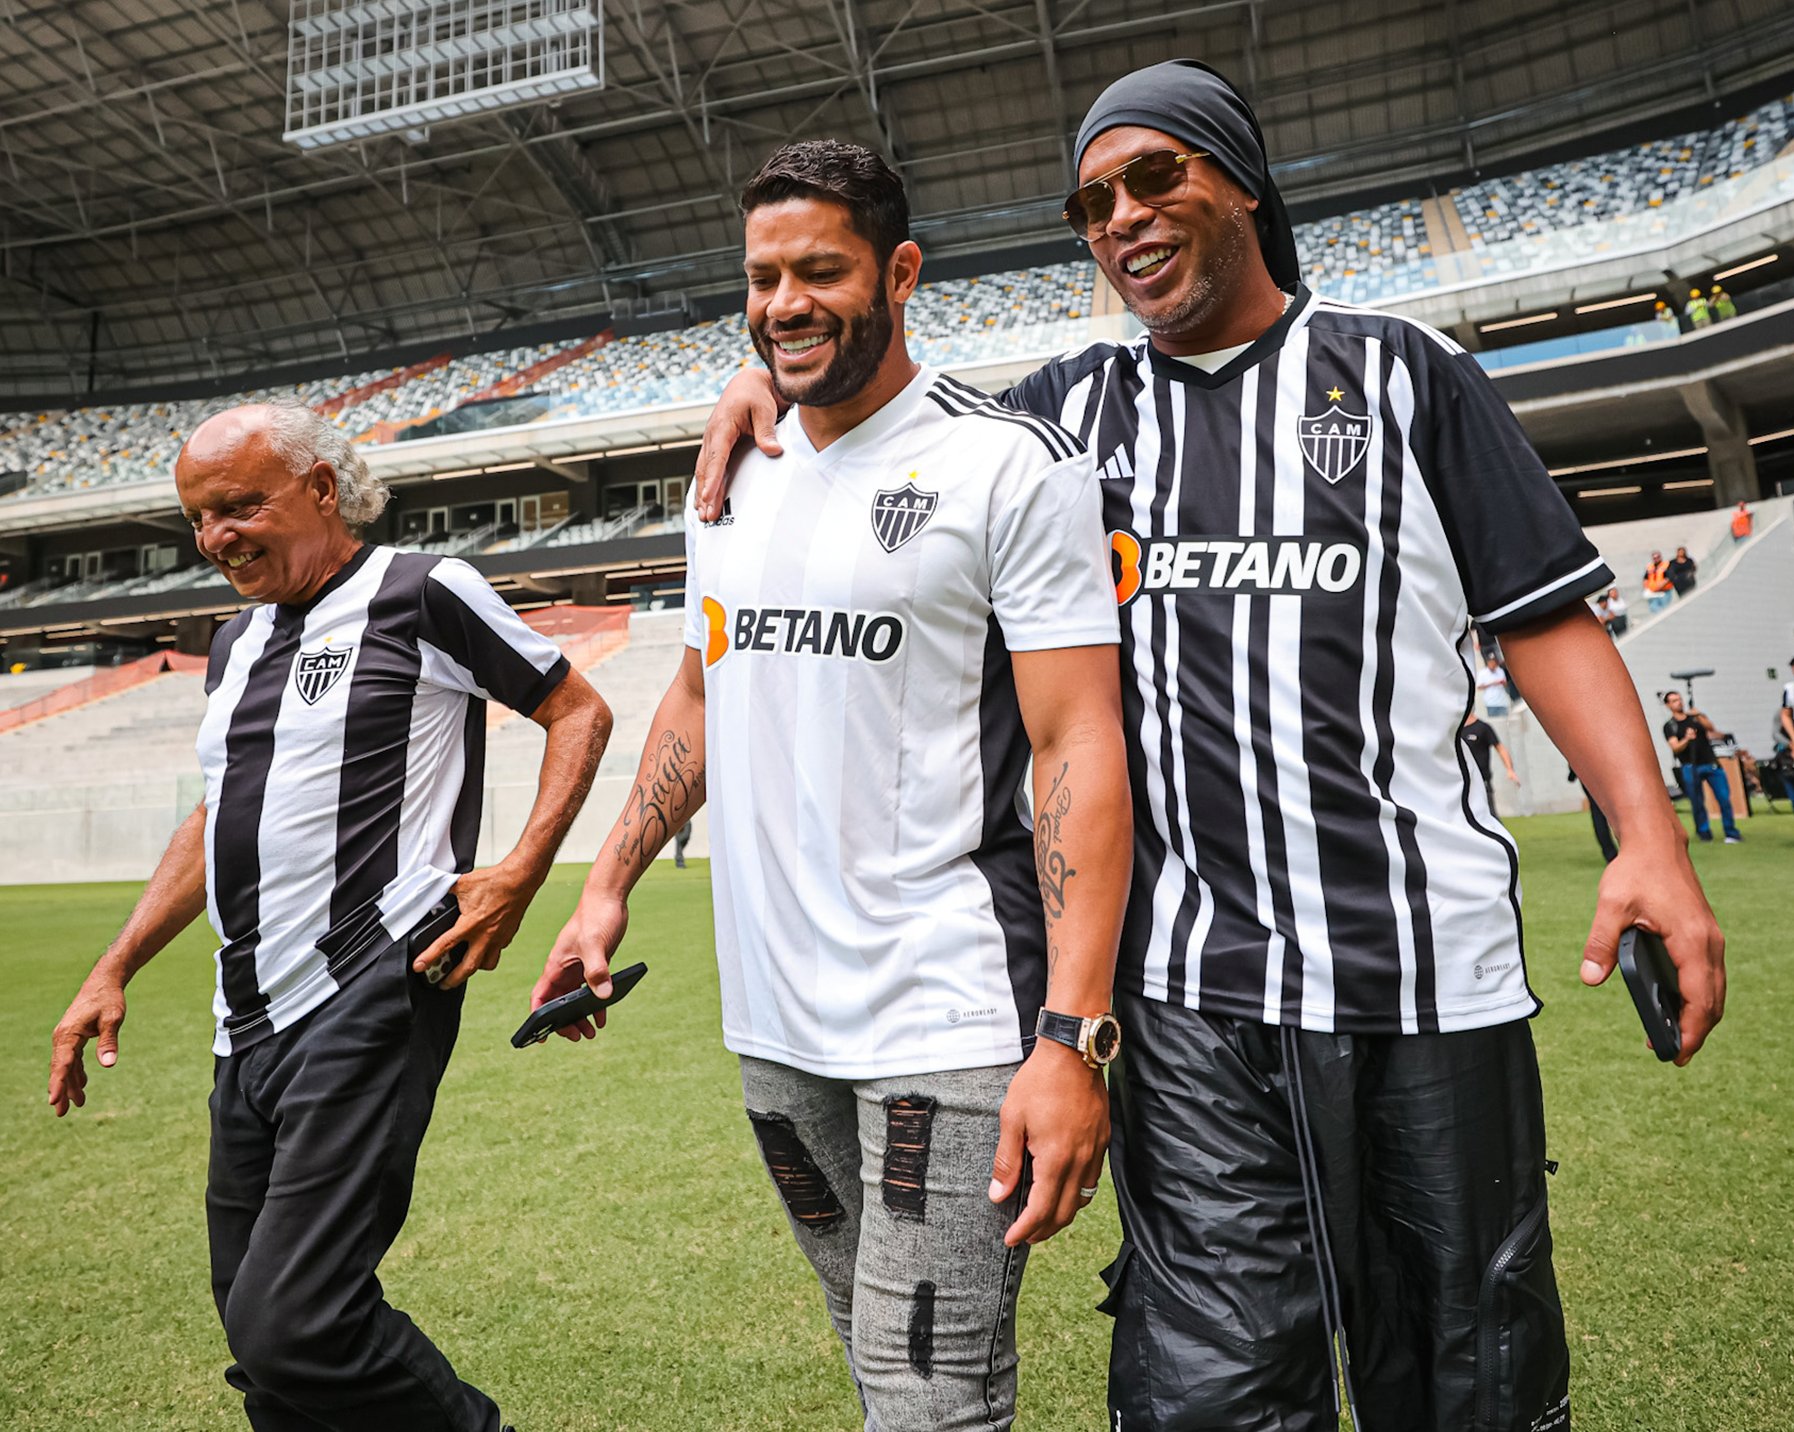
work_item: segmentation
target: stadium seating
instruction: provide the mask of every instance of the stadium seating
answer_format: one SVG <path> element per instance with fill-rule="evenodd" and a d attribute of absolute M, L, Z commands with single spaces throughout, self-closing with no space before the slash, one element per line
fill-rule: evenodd
<path fill-rule="evenodd" d="M 1593 224 L 1649 223 L 1654 212 L 1689 197 L 1720 180 L 1738 178 L 1775 158 L 1794 130 L 1793 96 L 1770 101 L 1742 118 L 1719 127 L 1475 184 L 1453 194 L 1454 202 L 1474 248 L 1480 250 L 1529 235 Z"/>
<path fill-rule="evenodd" d="M 1408 292 L 1434 285 L 1437 275 L 1420 200 L 1404 199 L 1343 215 L 1296 226 L 1295 237 L 1308 285 L 1344 302 L 1361 303 L 1388 293 Z"/>
<path fill-rule="evenodd" d="M 1347 302 L 1374 303 L 1446 284 L 1489 280 L 1594 259 L 1654 239 L 1665 240 L 1776 196 L 1794 197 L 1794 164 L 1781 163 L 1757 184 L 1794 136 L 1794 96 L 1786 96 L 1709 130 L 1472 184 L 1448 198 L 1463 231 L 1456 241 L 1432 232 L 1421 199 L 1400 199 L 1298 226 L 1298 248 L 1310 286 Z M 360 441 L 389 441 L 403 428 L 440 415 L 496 390 L 544 399 L 522 414 L 506 411 L 494 421 L 517 422 L 599 415 L 710 401 L 733 373 L 755 361 L 742 315 L 734 314 L 672 330 L 604 341 L 573 338 L 455 357 L 409 370 L 380 369 L 283 388 L 316 406 L 331 403 L 331 419 Z M 912 352 L 939 367 L 1057 352 L 1088 338 L 1098 282 L 1092 264 L 1082 261 L 923 284 L 905 312 Z M 31 480 L 1 502 L 164 478 L 186 433 L 209 408 L 269 396 L 269 389 L 253 389 L 221 399 L 165 401 L 0 416 L 0 473 L 23 472 Z M 556 545 L 586 538 L 555 534 Z"/>

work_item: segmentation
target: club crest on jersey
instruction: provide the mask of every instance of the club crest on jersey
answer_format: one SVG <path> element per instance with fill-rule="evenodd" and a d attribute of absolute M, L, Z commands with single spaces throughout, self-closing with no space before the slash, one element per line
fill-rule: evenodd
<path fill-rule="evenodd" d="M 349 665 L 353 650 L 353 646 L 327 647 L 314 652 L 299 652 L 295 666 L 295 685 L 299 694 L 307 705 L 314 705 L 336 682 Z"/>
<path fill-rule="evenodd" d="M 1298 421 L 1300 444 L 1304 457 L 1311 468 L 1329 484 L 1336 484 L 1358 467 L 1363 460 L 1369 443 L 1370 416 L 1350 414 L 1334 402 L 1322 414 L 1302 416 Z M 1336 387 L 1328 393 L 1329 399 L 1340 392 Z"/>
<path fill-rule="evenodd" d="M 893 552 L 920 532 L 938 507 L 938 493 L 921 491 L 912 480 L 899 489 L 878 491 L 872 500 L 871 517 L 875 535 L 886 553 Z"/>

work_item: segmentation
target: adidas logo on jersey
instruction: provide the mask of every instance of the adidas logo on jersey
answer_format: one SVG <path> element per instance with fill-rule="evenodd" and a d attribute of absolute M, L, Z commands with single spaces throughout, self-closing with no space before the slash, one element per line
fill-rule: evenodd
<path fill-rule="evenodd" d="M 1135 470 L 1129 453 L 1126 448 L 1118 447 L 1112 452 L 1099 469 L 1099 478 L 1104 481 L 1132 481 L 1135 476 Z"/>
<path fill-rule="evenodd" d="M 1110 533 L 1118 604 L 1125 605 L 1142 593 L 1215 592 L 1225 594 L 1297 594 L 1315 591 L 1338 593 L 1354 587 L 1363 572 L 1364 554 L 1358 546 L 1343 542 L 1325 542 L 1297 537 L 1255 537 L 1225 536 L 1140 538 L 1119 529 Z"/>
<path fill-rule="evenodd" d="M 720 601 L 708 595 L 701 600 L 708 631 L 704 655 L 705 667 L 713 666 L 732 650 L 792 654 L 809 654 L 882 663 L 891 659 L 900 649 L 906 632 L 902 618 L 895 615 L 822 608 L 738 608 L 732 618 Z"/>

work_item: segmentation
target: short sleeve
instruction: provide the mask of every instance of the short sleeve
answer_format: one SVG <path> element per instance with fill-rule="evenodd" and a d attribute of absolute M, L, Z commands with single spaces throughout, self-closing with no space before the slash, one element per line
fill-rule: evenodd
<path fill-rule="evenodd" d="M 1486 630 L 1497 633 L 1537 619 L 1613 583 L 1613 573 L 1584 534 L 1565 497 L 1549 475 L 1508 406 L 1471 355 L 1430 342 L 1414 353 L 1416 451 L 1460 572 L 1471 617 Z"/>
<path fill-rule="evenodd" d="M 1100 492 L 1089 455 L 1081 452 L 1038 472 L 1021 475 L 1006 494 L 1000 487 L 990 540 L 993 612 L 1011 652 L 1118 643 L 1119 623 L 1107 543 L 1101 520 Z"/>
<path fill-rule="evenodd" d="M 530 715 L 567 675 L 571 667 L 555 643 L 529 627 L 470 564 L 447 558 L 432 568 L 423 584 L 419 630 L 420 649 L 424 657 L 423 679 L 485 699 L 493 698 L 524 715 Z"/>
<path fill-rule="evenodd" d="M 688 499 L 684 536 L 686 567 L 684 607 L 683 638 L 685 646 L 702 652 L 706 645 L 706 625 L 702 610 L 702 597 L 697 558 L 699 521 L 692 500 Z"/>

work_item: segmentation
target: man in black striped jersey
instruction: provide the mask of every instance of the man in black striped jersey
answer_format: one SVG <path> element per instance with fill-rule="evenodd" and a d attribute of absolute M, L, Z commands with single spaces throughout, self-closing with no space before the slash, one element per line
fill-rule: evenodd
<path fill-rule="evenodd" d="M 1523 958 L 1517 858 L 1456 735 L 1475 695 L 1472 620 L 1501 637 L 1509 667 L 1536 714 L 1621 833 L 1622 853 L 1606 870 L 1580 972 L 1593 985 L 1611 973 L 1621 930 L 1640 922 L 1664 934 L 1685 992 L 1683 1063 L 1724 1009 L 1723 941 L 1687 858 L 1630 679 L 1581 598 L 1612 579 L 1473 358 L 1424 324 L 1323 300 L 1300 283 L 1293 238 L 1250 107 L 1207 67 L 1181 60 L 1132 73 L 1101 95 L 1079 133 L 1077 185 L 1065 214 L 1147 333 L 1059 358 L 1004 396 L 1083 437 L 1100 467 L 1122 616 L 1136 861 L 1115 997 L 1127 1039 L 1114 1081 L 1114 1167 L 1125 1235 L 1107 1306 L 1117 1317 L 1109 1387 L 1114 1428 L 1334 1429 L 1335 1345 L 1362 1427 L 1552 1431 L 1569 1426 L 1567 1353 L 1546 1228 L 1544 1128 Z M 731 446 L 750 431 L 766 452 L 775 409 L 761 379 L 740 375 L 719 409 L 700 459 L 699 513 L 715 515 Z"/>
<path fill-rule="evenodd" d="M 49 1098 L 58 1117 L 85 1100 L 84 1044 L 96 1039 L 102 1067 L 116 1063 L 126 981 L 204 910 L 219 934 L 211 1156 L 206 1198 L 214 1296 L 235 1361 L 226 1374 L 258 1432 L 499 1432 L 499 1412 L 407 1317 L 385 1302 L 375 1269 L 406 1219 L 415 1161 L 457 1032 L 465 979 L 498 963 L 582 802 L 609 731 L 609 712 L 592 688 L 465 563 L 364 544 L 358 531 L 378 516 L 387 498 L 345 436 L 296 401 L 237 408 L 201 423 L 178 456 L 175 483 L 200 551 L 251 604 L 218 632 L 211 649 L 199 746 L 206 799 L 178 830 L 125 928 L 98 962 L 55 1032 Z M 487 701 L 494 696 L 547 729 L 537 800 L 514 850 L 497 864 L 476 871 Z"/>

